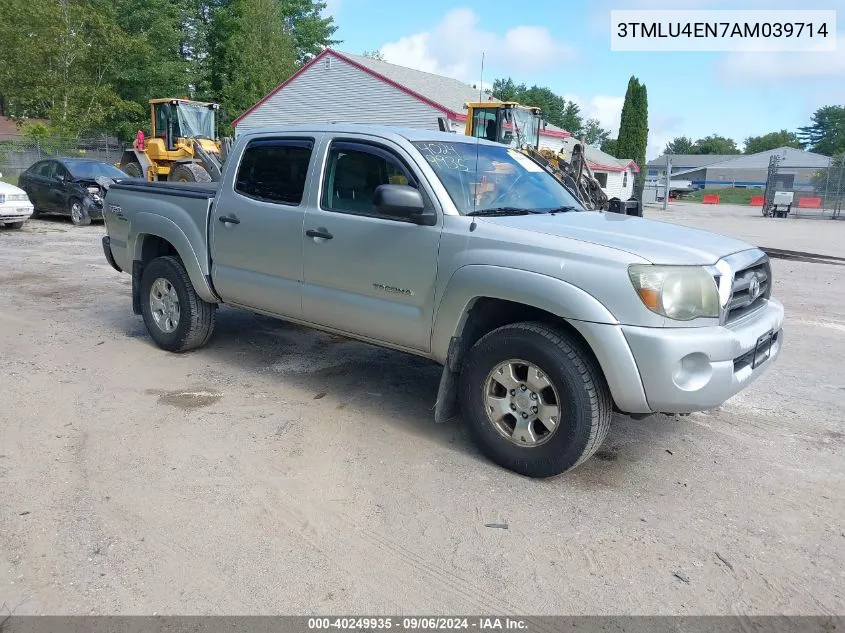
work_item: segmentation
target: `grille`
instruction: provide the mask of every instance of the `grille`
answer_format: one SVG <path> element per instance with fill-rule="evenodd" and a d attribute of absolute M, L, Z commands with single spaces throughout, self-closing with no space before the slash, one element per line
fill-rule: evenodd
<path fill-rule="evenodd" d="M 4 199 L 8 202 L 29 202 L 27 194 L 23 193 L 24 194 L 7 194 Z"/>
<path fill-rule="evenodd" d="M 741 270 L 735 274 L 731 290 L 730 298 L 725 309 L 727 322 L 735 321 L 763 306 L 771 293 L 771 269 L 768 261 L 764 261 Z"/>

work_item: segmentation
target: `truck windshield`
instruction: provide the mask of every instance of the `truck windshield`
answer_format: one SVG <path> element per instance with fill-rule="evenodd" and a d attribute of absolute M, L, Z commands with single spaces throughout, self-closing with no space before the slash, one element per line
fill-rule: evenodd
<path fill-rule="evenodd" d="M 448 192 L 457 209 L 462 215 L 507 207 L 513 210 L 540 213 L 566 208 L 584 210 L 582 206 L 558 180 L 537 163 L 518 151 L 504 146 L 458 142 L 425 141 L 412 143 L 428 162 Z"/>

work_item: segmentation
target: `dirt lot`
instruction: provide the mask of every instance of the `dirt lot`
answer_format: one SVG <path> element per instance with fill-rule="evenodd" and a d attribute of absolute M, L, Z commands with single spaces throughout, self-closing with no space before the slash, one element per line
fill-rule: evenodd
<path fill-rule="evenodd" d="M 760 381 L 718 410 L 675 420 L 660 415 L 638 422 L 619 416 L 600 454 L 571 474 L 539 482 L 500 469 L 481 457 L 458 424 L 435 426 L 431 417 L 440 370 L 427 362 L 228 309 L 220 310 L 216 336 L 207 349 L 177 357 L 152 346 L 140 318 L 131 313 L 129 278 L 108 268 L 100 249 L 101 226 L 76 229 L 64 222 L 35 220 L 19 231 L 0 230 L 0 490 L 0 606 L 19 614 L 478 613 L 564 614 L 845 613 L 845 267 L 775 259 L 776 292 L 787 308 L 785 348 L 780 360 Z M 678 205 L 672 213 L 649 212 L 662 219 L 714 228 L 767 246 L 845 255 L 845 222 L 764 219 L 746 211 Z M 485 523 L 506 523 L 507 529 L 486 528 Z"/>

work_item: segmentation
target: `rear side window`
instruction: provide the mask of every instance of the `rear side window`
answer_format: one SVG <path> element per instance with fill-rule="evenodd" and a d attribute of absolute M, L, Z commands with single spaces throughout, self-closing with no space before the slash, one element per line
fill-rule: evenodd
<path fill-rule="evenodd" d="M 34 174 L 45 177 L 50 177 L 53 173 L 53 163 L 49 161 L 46 161 L 35 165 L 31 170 Z"/>
<path fill-rule="evenodd" d="M 260 139 L 250 143 L 244 152 L 235 182 L 235 190 L 243 195 L 263 201 L 293 205 L 299 205 L 303 198 L 308 168 L 313 148 L 313 139 Z"/>

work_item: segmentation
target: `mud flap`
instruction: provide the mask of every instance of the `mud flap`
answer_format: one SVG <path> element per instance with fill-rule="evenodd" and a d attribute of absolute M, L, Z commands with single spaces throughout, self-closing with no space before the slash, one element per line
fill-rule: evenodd
<path fill-rule="evenodd" d="M 454 336 L 450 342 L 447 361 L 443 368 L 439 385 L 435 407 L 435 423 L 440 424 L 445 423 L 457 415 L 459 410 L 458 403 L 458 380 L 460 373 L 460 358 L 461 340 Z"/>
<path fill-rule="evenodd" d="M 142 315 L 140 289 L 141 282 L 142 266 L 141 262 L 137 260 L 133 260 L 132 265 L 132 271 L 131 275 L 132 281 L 132 305 L 134 314 L 138 315 Z"/>

